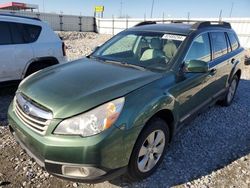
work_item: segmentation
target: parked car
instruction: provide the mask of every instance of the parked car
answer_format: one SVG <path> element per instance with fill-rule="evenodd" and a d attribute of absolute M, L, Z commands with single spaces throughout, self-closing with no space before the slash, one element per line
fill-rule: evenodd
<path fill-rule="evenodd" d="M 152 22 L 144 22 L 139 25 L 124 31 L 115 36 L 98 48 L 88 57 L 68 64 L 56 66 L 37 73 L 22 82 L 9 109 L 8 114 L 10 129 L 16 139 L 28 154 L 50 173 L 60 177 L 76 181 L 89 182 L 97 182 L 106 180 L 125 173 L 131 180 L 140 180 L 147 177 L 153 173 L 161 163 L 171 141 L 178 130 L 187 122 L 203 110 L 219 101 L 223 106 L 229 106 L 233 101 L 241 75 L 244 64 L 244 50 L 240 45 L 238 38 L 229 23 L 223 22 L 216 23 L 206 22 L 200 22 L 193 24 L 178 23 L 164 24 L 159 24 Z"/>
<path fill-rule="evenodd" d="M 0 54 L 1 58 L 0 65 L 0 82 L 3 82 L 17 80 L 21 80 L 31 74 L 43 68 L 62 63 L 66 62 L 66 56 L 64 47 L 64 43 L 60 39 L 47 24 L 39 20 L 40 19 L 19 16 L 4 14 L 0 14 L 0 28 L 1 32 L 0 39 Z"/>

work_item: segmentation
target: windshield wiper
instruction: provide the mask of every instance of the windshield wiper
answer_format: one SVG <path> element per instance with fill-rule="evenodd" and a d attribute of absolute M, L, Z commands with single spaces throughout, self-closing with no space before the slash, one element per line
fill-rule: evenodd
<path fill-rule="evenodd" d="M 144 67 L 132 64 L 130 64 L 123 62 L 111 60 L 103 60 L 107 63 L 109 63 L 118 65 L 132 68 L 137 69 L 143 71 L 147 70 L 144 68 Z"/>

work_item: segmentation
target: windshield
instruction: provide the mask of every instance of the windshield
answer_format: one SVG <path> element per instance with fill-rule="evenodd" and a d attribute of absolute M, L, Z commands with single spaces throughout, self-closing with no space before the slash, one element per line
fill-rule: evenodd
<path fill-rule="evenodd" d="M 178 48 L 182 42 L 185 38 L 185 36 L 170 34 L 151 32 L 122 32 L 114 37 L 102 46 L 92 54 L 92 57 L 98 58 L 107 61 L 114 61 L 119 62 L 125 64 L 130 64 L 142 67 L 148 69 L 165 70 L 169 61 L 173 58 L 176 53 Z"/>

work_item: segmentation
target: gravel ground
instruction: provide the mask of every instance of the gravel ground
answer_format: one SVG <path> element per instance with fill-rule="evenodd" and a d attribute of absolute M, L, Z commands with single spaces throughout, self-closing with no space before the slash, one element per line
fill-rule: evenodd
<path fill-rule="evenodd" d="M 239 187 L 246 188 L 250 187 L 250 86 L 250 68 L 248 67 L 244 71 L 234 103 L 230 107 L 226 108 L 218 106 L 214 106 L 196 118 L 178 133 L 171 144 L 168 152 L 162 164 L 156 173 L 147 179 L 140 182 L 131 183 L 122 178 L 111 181 L 93 185 L 87 184 L 81 184 L 65 181 L 52 176 L 43 170 L 25 154 L 17 144 L 9 133 L 7 127 L 6 114 L 8 106 L 13 97 L 15 88 L 5 88 L 0 90 L 0 161 L 0 187 L 86 187 L 90 188 L 123 187 L 196 187 Z M 60 33 L 69 47 L 67 50 L 70 58 L 74 59 L 90 53 L 91 49 L 108 39 L 111 36 L 105 35 L 99 35 L 92 33 Z"/>

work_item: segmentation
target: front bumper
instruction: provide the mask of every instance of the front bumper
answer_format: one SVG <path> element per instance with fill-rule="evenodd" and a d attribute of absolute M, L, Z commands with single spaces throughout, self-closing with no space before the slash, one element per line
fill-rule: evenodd
<path fill-rule="evenodd" d="M 47 131 L 46 135 L 43 136 L 36 133 L 30 129 L 20 121 L 13 111 L 11 104 L 8 114 L 8 118 L 11 131 L 17 141 L 26 152 L 30 156 L 42 167 L 46 169 L 50 173 L 60 177 L 72 180 L 84 182 L 100 182 L 114 177 L 120 175 L 126 171 L 127 162 L 124 156 L 123 144 L 123 131 L 115 127 L 111 130 L 106 131 L 96 136 L 84 138 L 73 136 L 60 136 L 51 134 L 56 126 L 61 121 L 56 121 L 52 122 Z M 86 177 L 81 177 L 71 176 L 63 173 L 63 166 L 78 167 L 82 167 L 86 169 L 91 169 L 91 174 Z"/>

